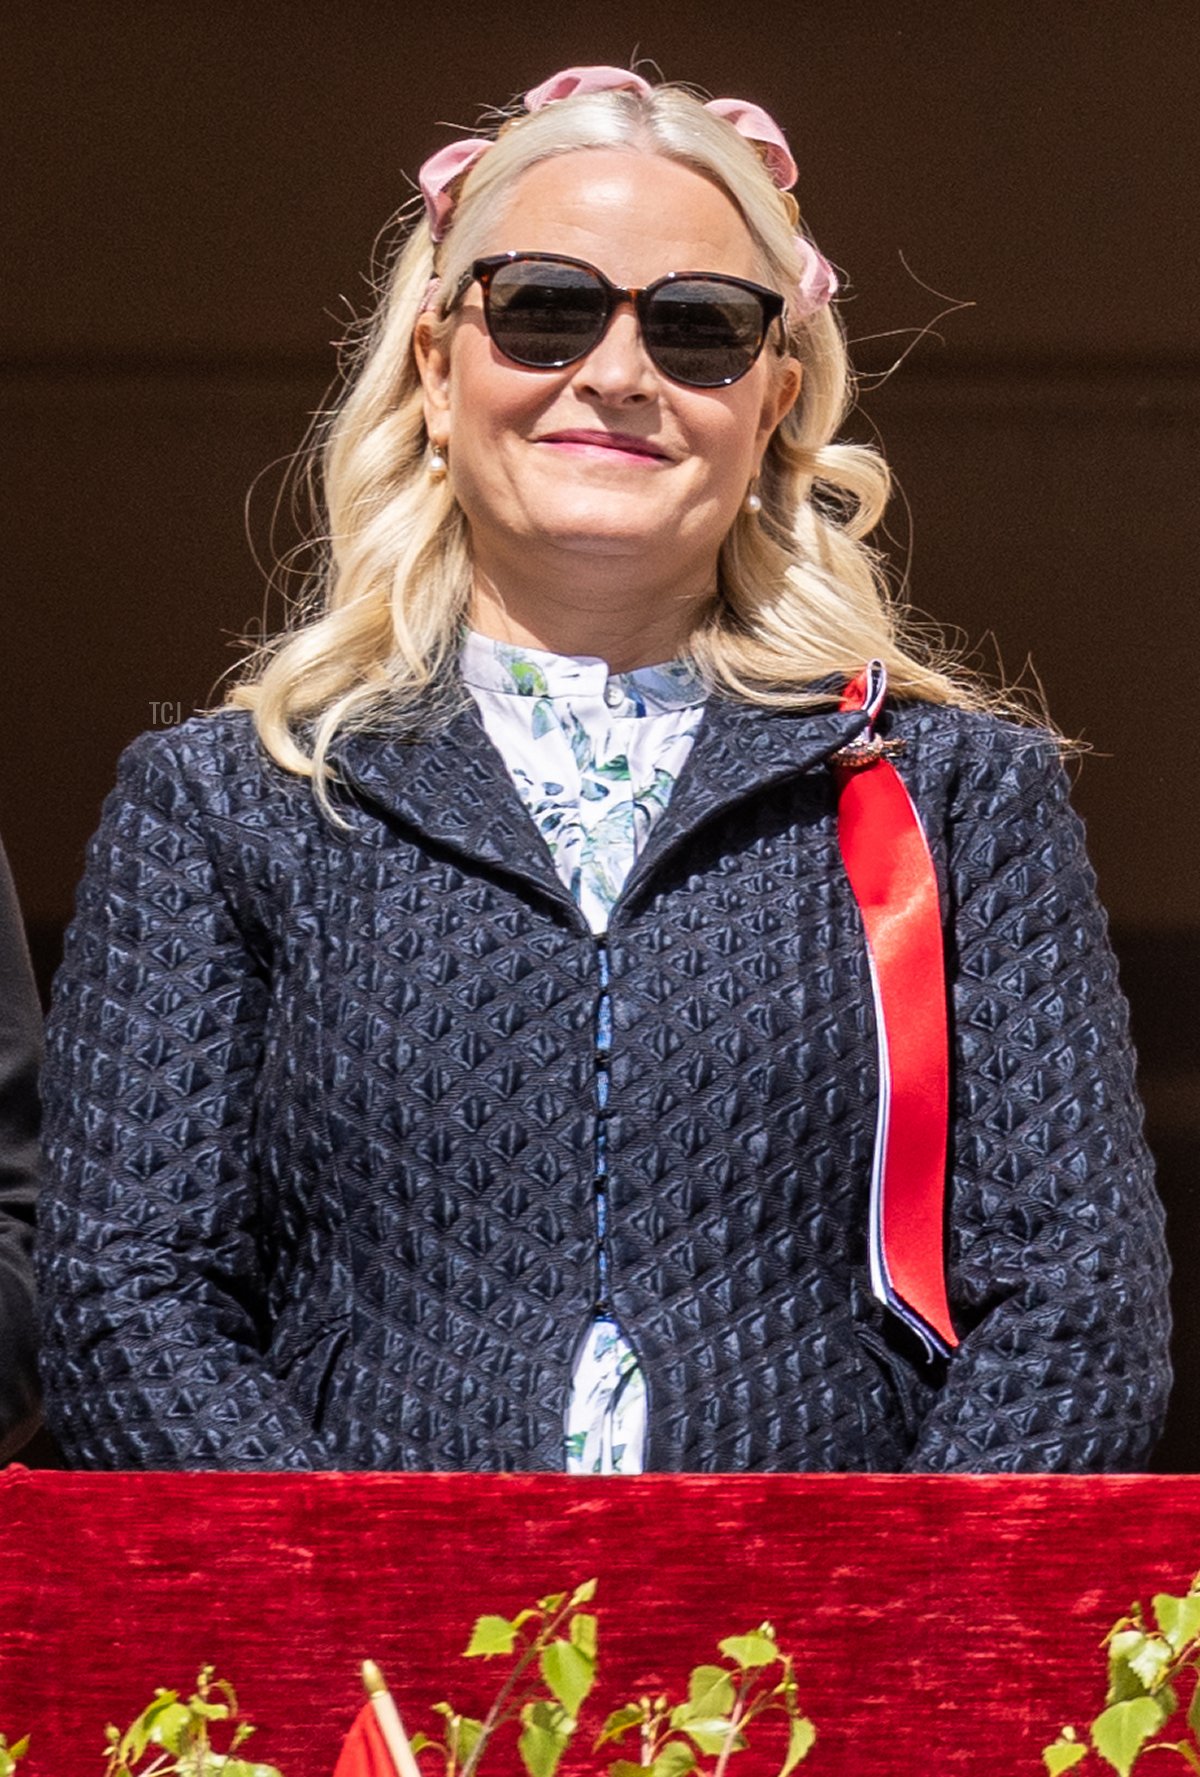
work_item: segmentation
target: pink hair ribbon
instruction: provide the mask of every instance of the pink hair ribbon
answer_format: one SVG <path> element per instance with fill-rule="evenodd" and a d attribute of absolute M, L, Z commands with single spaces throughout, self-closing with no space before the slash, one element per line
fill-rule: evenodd
<path fill-rule="evenodd" d="M 753 103 L 741 100 L 720 98 L 706 102 L 705 109 L 729 123 L 740 134 L 762 147 L 764 161 L 775 185 L 782 190 L 790 190 L 798 179 L 798 169 L 784 134 L 768 113 Z"/>
<path fill-rule="evenodd" d="M 597 92 L 627 90 L 646 97 L 653 89 L 645 79 L 632 71 L 604 65 L 573 67 L 560 71 L 524 94 L 524 102 L 527 112 L 537 112 L 550 102 Z"/>
<path fill-rule="evenodd" d="M 450 189 L 481 156 L 494 145 L 492 139 L 468 138 L 453 143 L 435 153 L 424 162 L 419 173 L 419 184 L 424 200 L 432 239 L 436 243 L 442 240 L 448 228 L 454 204 Z"/>
<path fill-rule="evenodd" d="M 794 290 L 794 307 L 800 318 L 807 318 L 828 304 L 839 289 L 837 275 L 829 262 L 808 238 L 798 232 L 794 238 L 796 249 L 802 265 L 801 277 Z"/>
<path fill-rule="evenodd" d="M 797 181 L 798 169 L 784 134 L 768 113 L 753 103 L 735 99 L 713 99 L 704 108 L 724 120 L 761 150 L 763 161 L 774 183 L 780 190 L 789 191 Z M 794 305 L 801 318 L 806 318 L 823 308 L 837 292 L 838 281 L 832 266 L 806 236 L 797 232 L 794 243 L 803 268 L 795 292 Z"/>
<path fill-rule="evenodd" d="M 448 230 L 454 206 L 453 187 L 493 143 L 492 139 L 466 138 L 438 151 L 424 163 L 418 175 L 434 244 L 441 241 Z M 783 132 L 766 111 L 749 101 L 725 98 L 708 101 L 705 108 L 757 146 L 773 183 L 786 192 L 797 182 L 798 170 Z M 535 113 L 554 102 L 600 92 L 629 91 L 645 97 L 654 90 L 644 78 L 632 71 L 606 65 L 575 66 L 558 72 L 523 95 L 526 112 Z M 792 304 L 801 318 L 807 318 L 827 304 L 838 289 L 838 280 L 830 264 L 804 235 L 797 233 L 795 243 L 802 269 Z"/>

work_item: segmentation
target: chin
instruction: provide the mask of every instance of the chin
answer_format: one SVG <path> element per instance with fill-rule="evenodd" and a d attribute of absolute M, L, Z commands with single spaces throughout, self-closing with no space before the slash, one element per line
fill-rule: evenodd
<path fill-rule="evenodd" d="M 671 535 L 675 528 L 662 511 L 661 502 L 637 498 L 626 500 L 614 492 L 597 499 L 563 502 L 541 508 L 536 514 L 536 528 L 541 537 L 568 547 L 661 548 L 665 534 Z"/>
<path fill-rule="evenodd" d="M 539 533 L 543 541 L 563 551 L 584 554 L 624 556 L 644 556 L 661 547 L 663 539 L 662 527 L 579 524 L 547 527 Z"/>

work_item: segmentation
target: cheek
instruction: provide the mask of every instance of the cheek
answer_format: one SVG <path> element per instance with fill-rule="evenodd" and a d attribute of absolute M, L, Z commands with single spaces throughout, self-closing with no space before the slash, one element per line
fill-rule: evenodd
<path fill-rule="evenodd" d="M 749 399 L 741 399 L 722 415 L 720 420 L 709 425 L 697 441 L 707 461 L 710 479 L 736 489 L 738 499 L 744 493 L 746 484 L 755 472 L 765 439 L 763 434 L 761 404 L 748 390 Z"/>
<path fill-rule="evenodd" d="M 460 334 L 452 362 L 450 382 L 451 426 L 464 437 L 499 440 L 507 433 L 523 433 L 546 398 L 545 379 L 532 378 L 496 359 L 487 337 L 473 332 Z"/>

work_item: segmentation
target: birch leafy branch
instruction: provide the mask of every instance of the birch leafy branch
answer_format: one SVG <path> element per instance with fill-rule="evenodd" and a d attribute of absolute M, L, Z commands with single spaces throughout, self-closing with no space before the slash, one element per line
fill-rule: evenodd
<path fill-rule="evenodd" d="M 594 1579 L 568 1593 L 552 1594 L 512 1617 L 479 1617 L 465 1652 L 467 1657 L 509 1657 L 514 1664 L 483 1719 L 469 1717 L 444 1701 L 434 1707 L 445 1726 L 438 1735 L 415 1735 L 412 1749 L 440 1753 L 445 1777 L 475 1777 L 496 1733 L 507 1725 L 519 1726 L 518 1751 L 528 1777 L 553 1777 L 596 1679 L 598 1619 L 583 1607 L 595 1599 Z M 813 1746 L 816 1730 L 799 1708 L 793 1658 L 779 1648 L 771 1623 L 744 1634 L 728 1637 L 717 1645 L 724 1664 L 699 1664 L 689 1676 L 686 1699 L 674 1703 L 664 1694 L 625 1703 L 608 1713 L 595 1748 L 625 1743 L 624 1753 L 609 1765 L 609 1777 L 726 1777 L 730 1759 L 749 1745 L 748 1729 L 768 1713 L 778 1716 L 784 1732 L 779 1777 L 788 1777 Z"/>
<path fill-rule="evenodd" d="M 1173 1766 L 1200 1774 L 1200 1575 L 1196 1575 L 1185 1595 L 1155 1594 L 1149 1621 L 1139 1603 L 1117 1622 L 1106 1638 L 1108 1677 L 1105 1707 L 1081 1737 L 1073 1726 L 1064 1726 L 1057 1739 L 1043 1750 L 1042 1759 L 1049 1777 L 1078 1769 L 1081 1777 L 1106 1767 L 1125 1777 L 1151 1753 L 1165 1753 Z"/>
<path fill-rule="evenodd" d="M 198 1676 L 195 1692 L 184 1702 L 177 1691 L 158 1689 L 152 1701 L 123 1732 L 111 1723 L 106 1730 L 107 1754 L 103 1777 L 282 1777 L 274 1767 L 249 1761 L 239 1756 L 240 1749 L 255 1730 L 251 1723 L 239 1718 L 236 1694 L 229 1682 L 215 1677 L 212 1666 L 203 1666 Z M 225 1750 L 219 1752 L 214 1736 L 229 1740 Z"/>
<path fill-rule="evenodd" d="M 788 1777 L 810 1750 L 817 1734 L 812 1723 L 799 1709 L 793 1659 L 779 1650 L 772 1625 L 764 1622 L 757 1630 L 722 1640 L 717 1647 L 727 1663 L 696 1666 L 689 1677 L 687 1700 L 672 1706 L 665 1695 L 622 1706 L 608 1717 L 596 1747 L 637 1732 L 639 1759 L 620 1758 L 609 1767 L 610 1777 L 631 1777 L 649 1771 L 653 1777 L 684 1777 L 702 1771 L 699 1754 L 713 1759 L 712 1777 L 724 1777 L 732 1754 L 747 1748 L 750 1724 L 772 1711 L 786 1718 L 787 1738 L 778 1777 Z"/>

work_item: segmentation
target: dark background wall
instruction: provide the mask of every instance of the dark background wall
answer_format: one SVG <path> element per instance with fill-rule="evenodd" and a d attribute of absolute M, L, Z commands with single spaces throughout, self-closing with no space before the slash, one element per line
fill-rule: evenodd
<path fill-rule="evenodd" d="M 0 75 L 5 269 L 0 294 L 0 428 L 6 536 L 0 676 L 0 823 L 45 975 L 119 749 L 140 730 L 205 705 L 264 601 L 242 507 L 258 476 L 249 529 L 264 549 L 279 472 L 335 372 L 334 341 L 369 300 L 365 277 L 378 227 L 411 192 L 416 165 L 458 125 L 566 63 L 654 58 L 665 75 L 762 102 L 786 125 L 802 168 L 799 197 L 816 236 L 848 275 L 844 311 L 865 385 L 855 432 L 880 436 L 904 488 L 888 529 L 914 603 L 1015 674 L 1031 659 L 1060 726 L 1091 744 L 1076 789 L 1123 963 L 1178 1271 L 1178 1388 L 1162 1466 L 1200 1470 L 1200 1292 L 1192 1287 L 1191 1256 L 1200 1234 L 1200 894 L 1200 742 L 1193 704 L 1200 358 L 1196 167 L 1200 164 L 1200 9 L 1193 0 L 842 4 L 705 7 L 688 0 L 390 6 L 326 0 L 115 0 L 9 11 Z M 879 379 L 948 301 L 963 301 L 882 385 Z"/>

